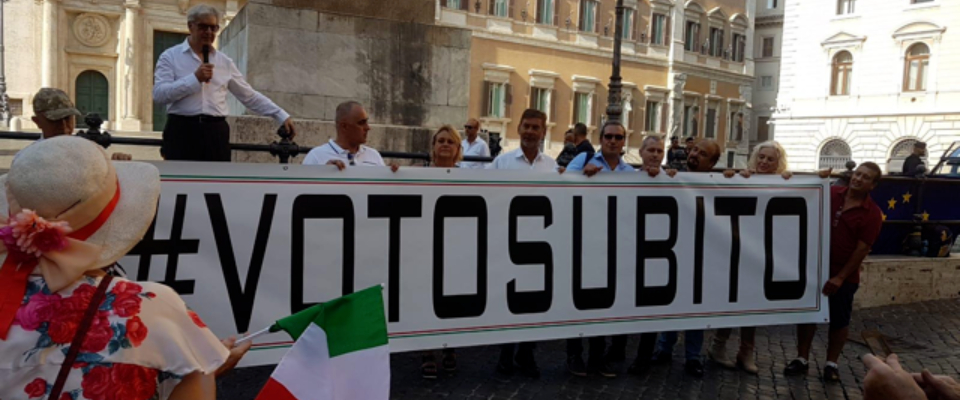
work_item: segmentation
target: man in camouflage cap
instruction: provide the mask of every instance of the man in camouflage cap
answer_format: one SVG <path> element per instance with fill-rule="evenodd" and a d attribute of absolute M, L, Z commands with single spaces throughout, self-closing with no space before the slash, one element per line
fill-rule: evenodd
<path fill-rule="evenodd" d="M 33 100 L 34 115 L 32 119 L 42 132 L 42 139 L 46 139 L 62 135 L 71 135 L 75 129 L 76 117 L 82 116 L 81 111 L 77 110 L 67 94 L 61 90 L 53 88 L 42 88 L 35 96 Z"/>

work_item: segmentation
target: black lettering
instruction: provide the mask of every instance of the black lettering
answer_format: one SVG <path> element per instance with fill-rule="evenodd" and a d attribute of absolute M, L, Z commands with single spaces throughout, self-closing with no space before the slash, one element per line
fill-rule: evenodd
<path fill-rule="evenodd" d="M 548 197 L 542 196 L 519 196 L 512 199 L 509 211 L 508 239 L 510 259 L 516 265 L 544 265 L 544 289 L 537 291 L 520 292 L 516 290 L 516 279 L 511 280 L 507 286 L 507 301 L 509 310 L 514 314 L 543 313 L 550 309 L 552 303 L 553 265 L 552 248 L 548 242 L 519 242 L 517 238 L 517 219 L 522 216 L 542 216 L 544 220 L 544 229 L 552 225 L 552 205 Z"/>
<path fill-rule="evenodd" d="M 575 307 L 579 310 L 600 309 L 606 309 L 611 307 L 615 301 L 616 287 L 617 247 L 616 243 L 617 237 L 617 221 L 616 216 L 617 198 L 613 196 L 608 196 L 607 215 L 607 286 L 603 288 L 596 288 L 586 289 L 582 288 L 583 275 L 582 248 L 582 196 L 575 196 L 573 209 L 573 298 Z"/>
<path fill-rule="evenodd" d="M 348 195 L 300 195 L 294 201 L 292 210 L 291 261 L 291 310 L 295 313 L 314 305 L 314 303 L 304 303 L 303 299 L 304 257 L 304 220 L 309 219 L 343 219 L 342 241 L 343 239 L 342 294 L 345 295 L 354 292 L 355 218 L 353 203 Z"/>
<path fill-rule="evenodd" d="M 240 281 L 237 265 L 228 227 L 223 205 L 219 194 L 205 194 L 205 197 L 219 257 L 238 332 L 249 332 L 249 325 L 260 275 L 269 238 L 277 198 L 277 194 L 266 194 L 264 199 L 246 280 L 242 288 Z"/>
<path fill-rule="evenodd" d="M 678 205 L 676 199 L 672 197 L 642 197 L 637 197 L 637 245 L 636 306 L 656 306 L 672 304 L 676 296 L 677 286 L 677 258 L 673 249 L 677 241 L 678 223 Z M 657 287 L 646 287 L 645 280 L 646 261 L 650 259 L 667 259 L 669 266 L 669 275 L 668 282 L 665 286 Z M 646 216 L 659 214 L 667 215 L 669 219 L 669 232 L 667 240 L 659 240 L 647 241 L 646 236 Z"/>
<path fill-rule="evenodd" d="M 182 239 L 182 234 L 187 198 L 187 194 L 178 194 L 176 198 L 173 222 L 168 240 L 155 240 L 156 215 L 144 237 L 128 254 L 140 256 L 137 277 L 138 281 L 149 281 L 149 274 L 153 255 L 167 255 L 167 261 L 165 277 L 162 283 L 169 286 L 181 295 L 189 295 L 194 294 L 195 280 L 176 280 L 179 256 L 183 254 L 197 254 L 199 249 L 199 239 Z"/>
<path fill-rule="evenodd" d="M 475 317 L 482 315 L 485 311 L 487 295 L 487 211 L 485 199 L 479 196 L 441 196 L 436 202 L 434 214 L 433 262 L 433 303 L 434 311 L 438 318 L 445 319 Z M 456 295 L 445 295 L 443 286 L 444 278 L 444 226 L 445 218 L 465 217 L 477 218 L 477 290 L 476 294 Z"/>
<path fill-rule="evenodd" d="M 696 200 L 695 251 L 694 256 L 694 295 L 693 304 L 702 304 L 703 286 L 703 260 L 704 242 L 705 220 L 705 214 L 704 197 L 698 196 Z"/>
<path fill-rule="evenodd" d="M 765 254 L 764 293 L 767 299 L 772 301 L 781 300 L 796 300 L 803 297 L 807 282 L 806 270 L 807 242 L 807 206 L 804 198 L 789 198 L 779 197 L 771 199 L 767 205 L 765 216 L 765 228 L 764 232 Z M 774 264 L 773 245 L 773 219 L 778 216 L 799 216 L 799 246 L 798 263 L 799 279 L 795 281 L 783 281 L 777 282 L 773 281 Z"/>
<path fill-rule="evenodd" d="M 400 276 L 400 232 L 402 218 L 418 218 L 422 216 L 422 197 L 418 195 L 370 195 L 368 199 L 368 218 L 389 218 L 388 277 L 388 322 L 399 322 Z"/>
<path fill-rule="evenodd" d="M 733 303 L 737 302 L 738 293 L 740 254 L 741 245 L 740 242 L 740 230 L 739 217 L 746 215 L 756 215 L 756 209 L 757 199 L 749 197 L 719 197 L 715 199 L 715 215 L 721 215 L 730 216 L 731 222 L 731 238 L 730 279 L 729 302 Z"/>

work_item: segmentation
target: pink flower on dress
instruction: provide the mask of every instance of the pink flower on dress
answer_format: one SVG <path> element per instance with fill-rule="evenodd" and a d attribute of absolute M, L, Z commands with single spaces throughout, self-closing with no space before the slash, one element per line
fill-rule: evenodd
<path fill-rule="evenodd" d="M 62 299 L 59 294 L 53 294 L 49 295 L 39 292 L 29 297 L 29 302 L 17 310 L 16 321 L 24 330 L 31 331 L 37 330 L 43 322 L 50 321 L 54 315 L 59 311 L 59 306 Z"/>
<path fill-rule="evenodd" d="M 13 257 L 19 261 L 39 257 L 45 252 L 64 250 L 68 245 L 66 234 L 72 232 L 67 222 L 50 222 L 39 216 L 33 210 L 25 209 L 12 217 L 6 226 L 0 229 L 0 239 Z"/>

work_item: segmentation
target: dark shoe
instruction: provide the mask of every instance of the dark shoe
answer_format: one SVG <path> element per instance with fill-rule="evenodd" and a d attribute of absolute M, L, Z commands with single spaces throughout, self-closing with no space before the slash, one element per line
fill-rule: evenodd
<path fill-rule="evenodd" d="M 651 361 L 652 364 L 659 365 L 670 364 L 672 360 L 672 354 L 665 352 L 658 351 L 653 354 Z"/>
<path fill-rule="evenodd" d="M 523 358 L 519 357 L 515 360 L 518 367 L 519 372 L 524 375 L 528 377 L 536 379 L 540 377 L 541 373 L 535 361 L 532 356 Z"/>
<path fill-rule="evenodd" d="M 702 363 L 698 360 L 688 360 L 685 365 L 685 372 L 691 376 L 699 378 L 703 377 L 704 372 Z"/>
<path fill-rule="evenodd" d="M 784 370 L 784 375 L 791 376 L 806 375 L 809 369 L 809 363 L 804 363 L 798 359 L 793 359 Z"/>
<path fill-rule="evenodd" d="M 457 358 L 456 353 L 452 350 L 448 351 L 444 351 L 441 364 L 443 369 L 447 374 L 456 372 L 457 368 Z"/>
<path fill-rule="evenodd" d="M 422 356 L 421 372 L 423 379 L 437 379 L 438 375 L 437 365 L 433 356 Z"/>
<path fill-rule="evenodd" d="M 644 375 L 646 373 L 650 366 L 649 362 L 642 362 L 639 358 L 630 365 L 628 369 L 628 373 L 635 375 L 640 376 Z"/>
<path fill-rule="evenodd" d="M 840 377 L 838 368 L 829 365 L 824 368 L 823 373 L 823 377 L 826 382 L 840 382 Z"/>
<path fill-rule="evenodd" d="M 567 358 L 567 367 L 569 372 L 573 375 L 581 377 L 587 377 L 587 372 L 586 367 L 581 356 L 572 356 Z"/>
<path fill-rule="evenodd" d="M 609 363 L 605 362 L 601 362 L 591 365 L 590 368 L 591 372 L 594 372 L 604 377 L 609 378 L 616 378 L 617 374 L 614 369 Z"/>

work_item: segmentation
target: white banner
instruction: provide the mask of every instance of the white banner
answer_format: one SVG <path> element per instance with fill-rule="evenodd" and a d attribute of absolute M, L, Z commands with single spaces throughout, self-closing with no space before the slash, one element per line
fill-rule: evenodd
<path fill-rule="evenodd" d="M 257 330 L 306 307 L 373 285 L 384 284 L 392 352 L 597 335 L 721 327 L 826 322 L 829 314 L 820 290 L 828 277 L 829 237 L 829 189 L 825 180 L 798 176 L 786 181 L 779 177 L 724 178 L 719 174 L 683 174 L 653 178 L 639 173 L 607 173 L 592 177 L 533 172 L 403 168 L 395 174 L 380 168 L 355 168 L 340 172 L 331 167 L 158 162 L 164 181 L 155 225 L 137 248 L 120 262 L 131 279 L 159 281 L 171 285 L 220 337 Z M 244 361 L 244 365 L 277 363 L 291 342 L 283 333 L 262 337 Z"/>

